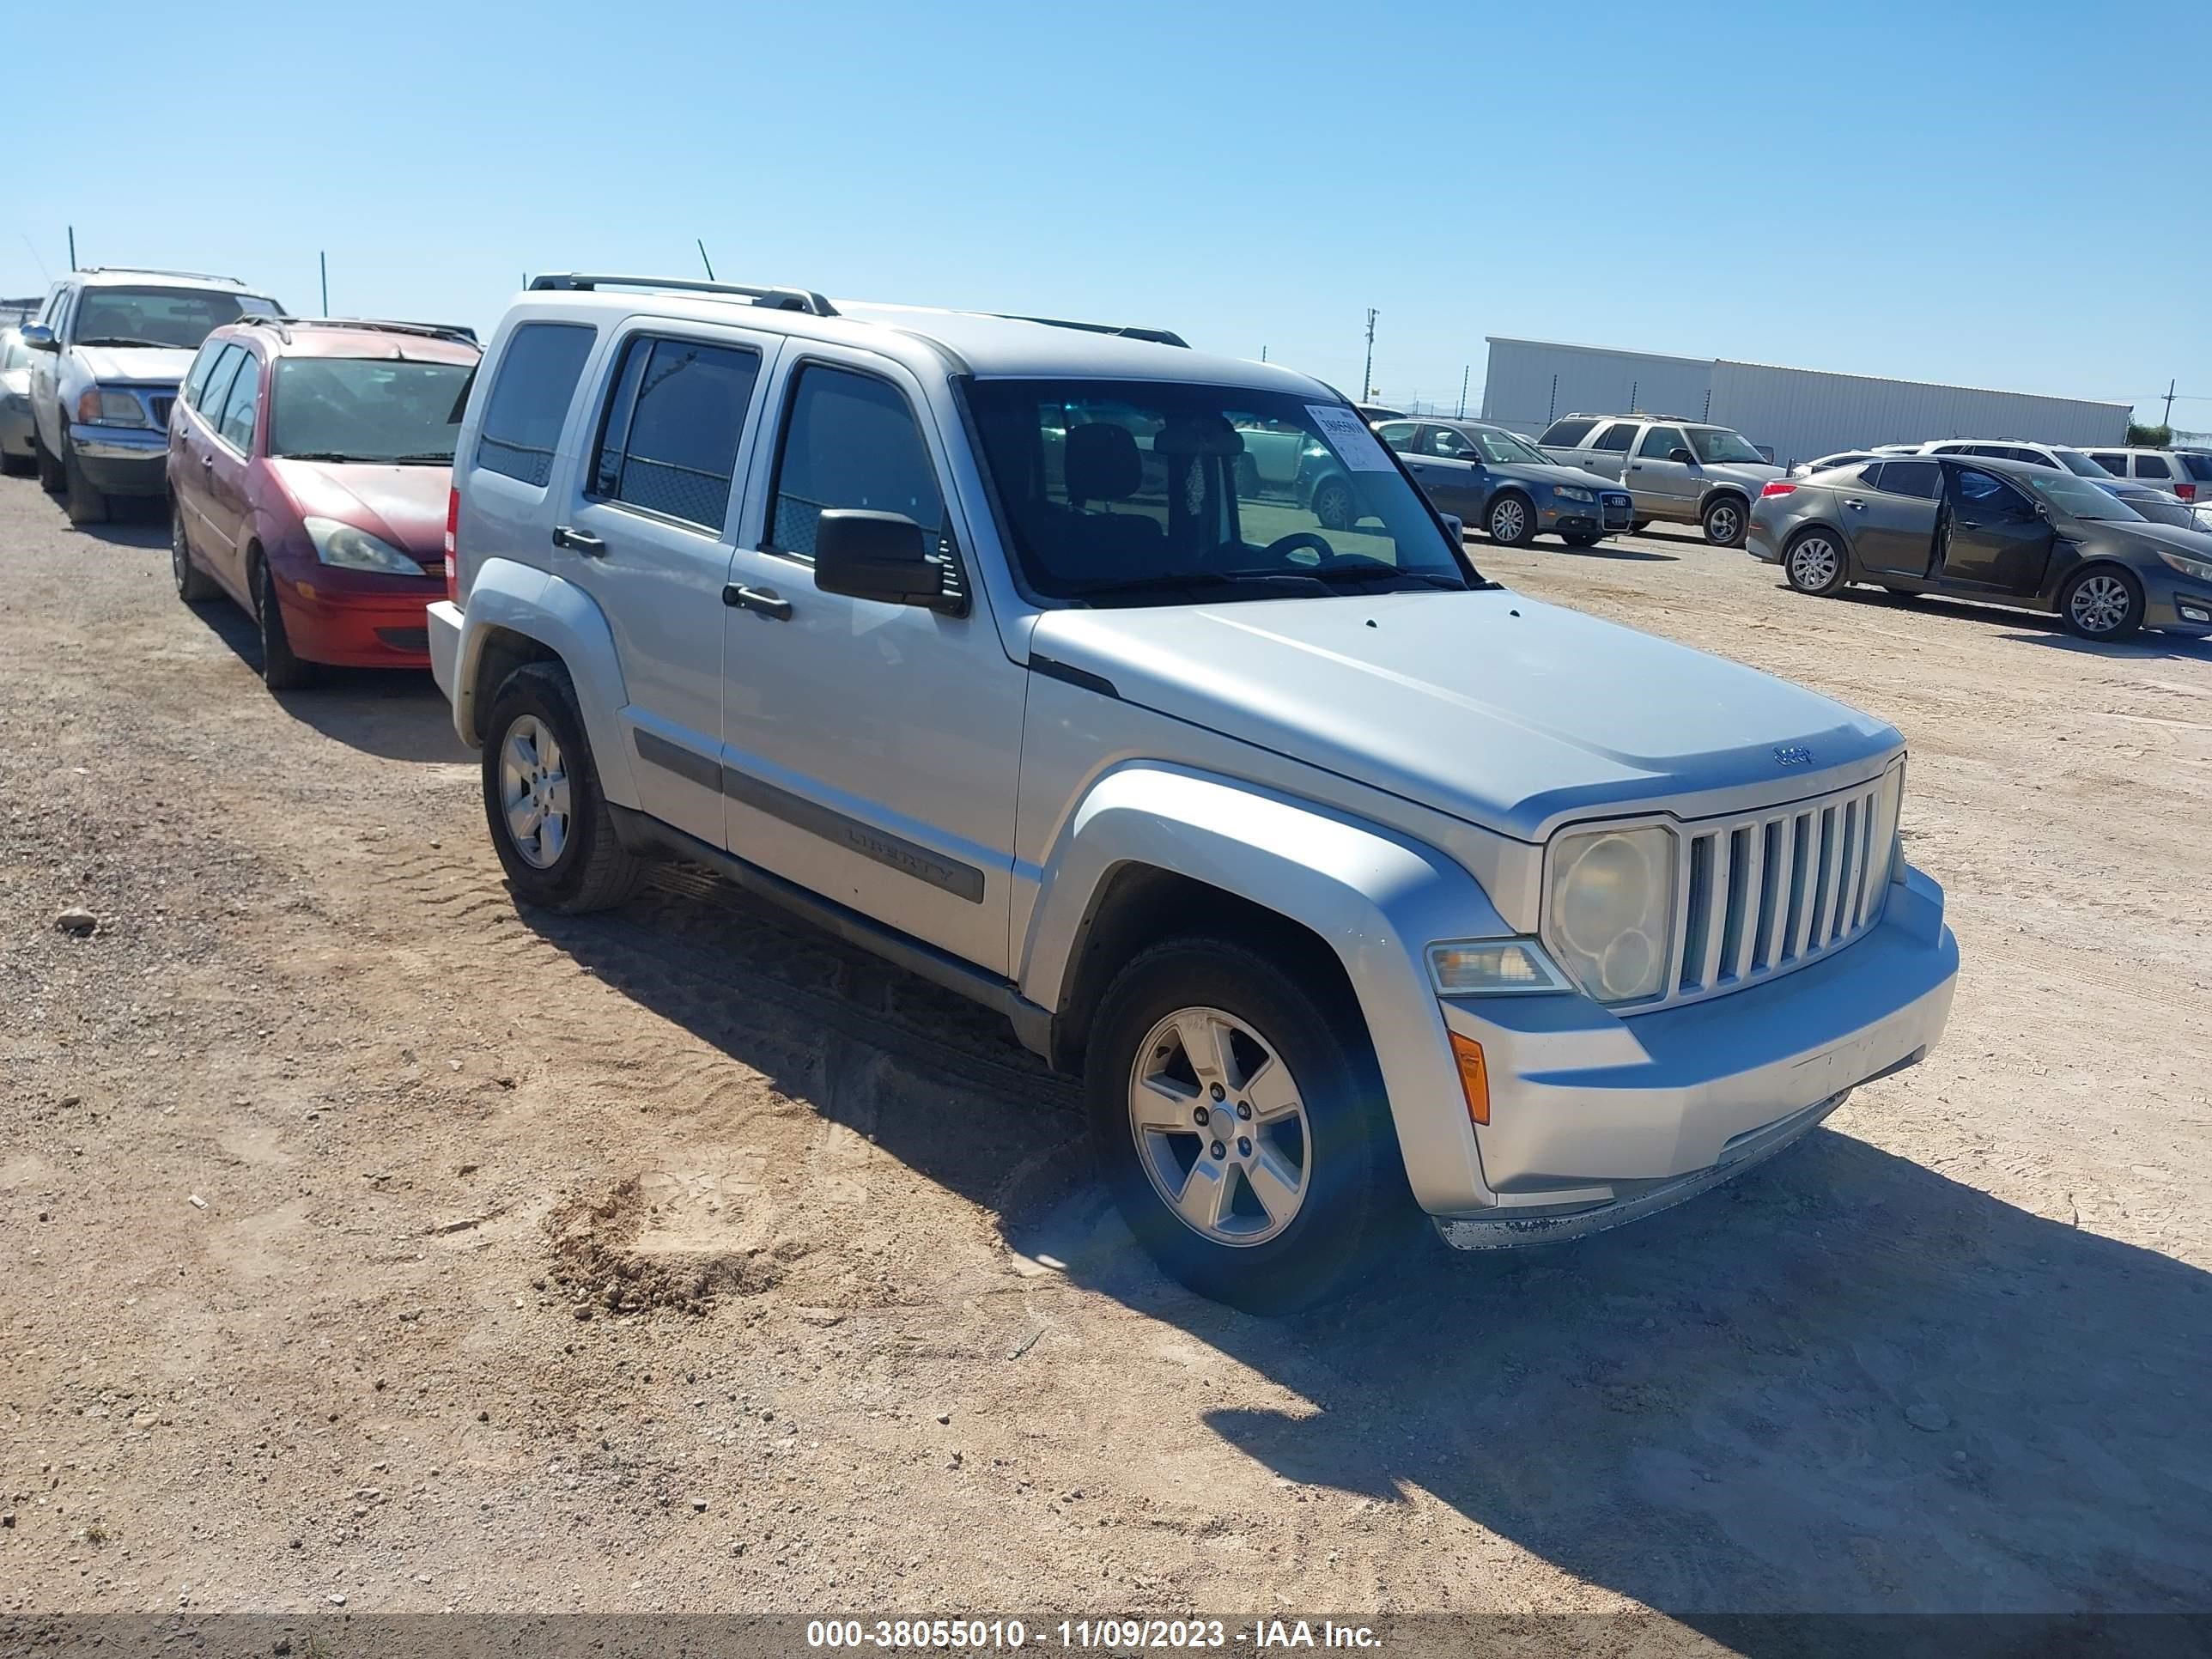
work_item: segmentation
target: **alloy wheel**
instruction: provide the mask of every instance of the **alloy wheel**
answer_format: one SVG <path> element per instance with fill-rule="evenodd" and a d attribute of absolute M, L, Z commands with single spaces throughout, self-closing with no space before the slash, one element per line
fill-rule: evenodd
<path fill-rule="evenodd" d="M 2077 627 L 2084 635 L 2097 635 L 2114 632 L 2125 620 L 2132 609 L 2132 598 L 2124 580 L 2109 573 L 2095 573 L 2085 578 L 2075 586 L 2069 601 L 2069 614 Z"/>
<path fill-rule="evenodd" d="M 1717 544 L 1732 545 L 1741 531 L 1741 520 L 1740 512 L 1733 505 L 1723 504 L 1714 507 L 1705 520 L 1709 538 Z"/>
<path fill-rule="evenodd" d="M 1790 554 L 1790 574 L 1794 585 L 1807 592 L 1824 589 L 1835 580 L 1840 568 L 1839 555 L 1832 544 L 1824 537 L 1814 536 L 1800 539 Z"/>
<path fill-rule="evenodd" d="M 1199 1006 L 1178 1010 L 1158 1022 L 1137 1050 L 1127 1089 L 1129 1122 L 1140 1162 L 1160 1199 L 1188 1227 L 1212 1243 L 1237 1248 L 1256 1246 L 1279 1236 L 1297 1217 L 1312 1185 L 1312 1144 L 1305 1105 L 1286 1064 L 1248 1024 L 1221 1009 Z"/>
<path fill-rule="evenodd" d="M 1522 538 L 1527 524 L 1527 510 L 1517 497 L 1507 496 L 1494 504 L 1490 515 L 1491 534 L 1495 540 L 1509 544 L 1517 543 Z"/>
<path fill-rule="evenodd" d="M 501 749 L 500 773 L 501 805 L 508 834 L 518 854 L 535 868 L 548 869 L 557 862 L 568 842 L 571 805 L 570 786 L 562 754 L 550 729 L 534 715 L 524 714 L 510 725 Z"/>

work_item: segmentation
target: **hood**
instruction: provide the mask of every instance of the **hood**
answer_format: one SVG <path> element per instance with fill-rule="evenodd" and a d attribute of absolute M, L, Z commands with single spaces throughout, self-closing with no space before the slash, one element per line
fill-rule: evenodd
<path fill-rule="evenodd" d="M 1894 728 L 1825 697 L 1724 659 L 1500 589 L 1462 593 L 1434 592 L 1145 609 L 1054 611 L 1038 619 L 1032 652 L 1107 678 L 1124 700 L 1325 769 L 1525 841 L 1540 842 L 1565 818 L 1631 810 L 1651 800 L 1741 788 L 1758 799 L 1681 804 L 1684 817 L 1790 801 L 1866 776 L 1903 743 Z M 1784 767 L 1778 748 L 1809 749 L 1812 764 Z"/>
<path fill-rule="evenodd" d="M 1557 464 L 1507 463 L 1489 465 L 1486 470 L 1495 477 L 1521 481 L 1626 493 L 1622 483 L 1576 466 Z"/>
<path fill-rule="evenodd" d="M 197 349 L 80 346 L 70 349 L 94 380 L 109 383 L 175 385 L 182 380 L 197 356 Z"/>
<path fill-rule="evenodd" d="M 1702 476 L 1709 480 L 1715 479 L 1758 486 L 1786 477 L 1784 469 L 1775 465 L 1747 464 L 1704 464 L 1701 468 Z"/>
<path fill-rule="evenodd" d="M 2083 531 L 2096 538 L 2143 544 L 2170 550 L 2196 560 L 2212 562 L 2212 534 L 2204 531 L 2154 522 L 2136 523 L 2093 520 L 2078 520 Z"/>
<path fill-rule="evenodd" d="M 451 477 L 450 466 L 319 462 L 273 458 L 269 467 L 304 515 L 328 518 L 356 526 L 443 572 L 443 539 Z"/>

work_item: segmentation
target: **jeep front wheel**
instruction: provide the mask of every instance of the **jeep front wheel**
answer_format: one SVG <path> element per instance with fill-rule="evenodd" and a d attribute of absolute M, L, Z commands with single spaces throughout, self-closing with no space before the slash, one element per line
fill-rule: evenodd
<path fill-rule="evenodd" d="M 1093 1138 L 1103 1178 L 1138 1240 L 1168 1273 L 1199 1293 L 1256 1315 L 1291 1312 L 1338 1293 L 1375 1264 L 1413 1211 L 1374 1060 L 1352 1011 L 1329 1006 L 1258 951 L 1227 939 L 1190 938 L 1153 946 L 1121 969 L 1103 999 L 1088 1045 L 1085 1081 Z"/>
<path fill-rule="evenodd" d="M 602 792 L 568 674 L 555 664 L 534 661 L 510 672 L 494 696 L 482 757 L 483 793 L 490 835 L 515 896 L 525 904 L 574 914 L 610 908 L 633 896 L 648 866 L 621 845 Z"/>

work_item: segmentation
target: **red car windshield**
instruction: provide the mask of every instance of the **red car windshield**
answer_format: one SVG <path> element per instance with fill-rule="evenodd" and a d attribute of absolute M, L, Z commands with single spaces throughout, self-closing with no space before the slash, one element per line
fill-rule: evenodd
<path fill-rule="evenodd" d="M 414 465 L 451 465 L 458 437 L 460 395 L 474 368 L 471 364 L 376 359 L 280 358 L 273 382 L 270 456 L 325 461 Z"/>

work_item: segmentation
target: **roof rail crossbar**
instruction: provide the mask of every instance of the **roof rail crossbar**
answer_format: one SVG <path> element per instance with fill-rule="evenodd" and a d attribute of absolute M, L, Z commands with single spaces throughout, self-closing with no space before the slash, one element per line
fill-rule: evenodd
<path fill-rule="evenodd" d="M 235 286 L 244 286 L 237 277 L 210 273 L 149 267 L 120 266 L 93 266 L 80 268 L 78 274 L 125 274 L 169 276 L 229 283 Z"/>
<path fill-rule="evenodd" d="M 691 279 L 582 273 L 549 273 L 534 277 L 529 285 L 532 291 L 590 291 L 610 287 L 650 289 L 741 296 L 772 308 L 799 311 L 825 318 L 839 315 L 830 301 L 817 292 L 789 287 L 750 285 Z"/>
<path fill-rule="evenodd" d="M 472 344 L 479 343 L 474 330 L 465 325 L 434 324 L 368 319 L 325 317 L 291 317 L 243 318 L 242 321 L 263 321 L 287 330 L 295 327 L 331 327 L 461 341 Z"/>
<path fill-rule="evenodd" d="M 1018 320 L 1044 325 L 1131 338 L 1164 345 L 1188 349 L 1188 341 L 1170 331 L 1143 326 L 1106 324 L 1004 313 L 996 313 L 1010 320 Z"/>

